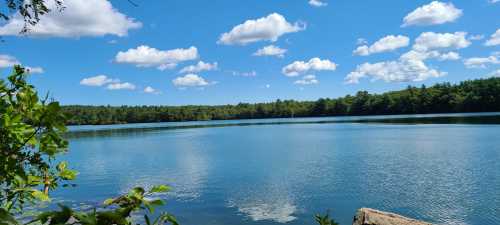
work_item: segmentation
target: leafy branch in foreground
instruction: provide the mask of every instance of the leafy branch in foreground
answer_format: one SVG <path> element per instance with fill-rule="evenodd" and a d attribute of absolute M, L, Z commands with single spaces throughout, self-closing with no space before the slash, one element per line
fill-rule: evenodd
<path fill-rule="evenodd" d="M 66 119 L 57 101 L 49 101 L 48 96 L 40 100 L 34 87 L 27 82 L 25 69 L 16 65 L 12 74 L 6 80 L 0 80 L 0 225 L 21 225 L 14 215 L 22 215 L 26 204 L 36 205 L 44 201 L 50 201 L 49 192 L 56 189 L 61 185 L 66 186 L 70 185 L 69 181 L 74 180 L 77 175 L 77 171 L 69 169 L 68 162 L 56 162 L 56 156 L 67 152 L 68 143 L 62 136 L 66 129 Z M 138 187 L 133 189 L 127 194 L 114 199 L 105 200 L 104 209 L 87 212 L 76 211 L 60 204 L 60 211 L 43 212 L 36 216 L 28 224 L 40 223 L 50 225 L 74 224 L 89 225 L 106 225 L 110 224 L 123 225 L 132 225 L 133 214 L 145 210 L 144 219 L 146 225 L 178 224 L 173 216 L 167 213 L 162 213 L 152 221 L 147 213 L 153 214 L 155 208 L 164 204 L 163 200 L 149 200 L 150 195 L 168 191 L 170 187 L 159 185 L 146 192 L 143 188 Z"/>
<path fill-rule="evenodd" d="M 139 187 L 134 188 L 128 193 L 119 197 L 106 200 L 104 203 L 104 209 L 100 210 L 94 209 L 87 212 L 76 211 L 59 203 L 60 211 L 50 211 L 41 213 L 32 220 L 24 225 L 34 224 L 55 225 L 73 224 L 84 225 L 107 225 L 111 224 L 118 225 L 130 225 L 135 224 L 132 218 L 133 214 L 144 211 L 144 223 L 147 225 L 163 225 L 167 224 L 178 225 L 178 223 L 174 216 L 168 213 L 164 212 L 154 219 L 150 219 L 150 214 L 154 213 L 156 207 L 166 204 L 163 200 L 158 199 L 148 200 L 151 196 L 157 193 L 163 193 L 170 190 L 169 186 L 161 185 L 154 187 L 146 192 L 143 188 Z M 0 225 L 21 225 L 22 223 L 18 222 L 14 216 L 10 214 L 7 210 L 0 208 Z"/>
<path fill-rule="evenodd" d="M 324 214 L 326 215 L 321 215 L 319 214 L 315 215 L 315 221 L 320 225 L 339 225 L 336 221 L 330 218 L 329 213 Z"/>
<path fill-rule="evenodd" d="M 53 211 L 43 213 L 29 223 L 40 222 L 44 224 L 54 225 L 59 224 L 70 224 L 93 225 L 106 225 L 110 224 L 123 225 L 133 225 L 132 216 L 133 212 L 147 211 L 144 215 L 144 220 L 146 225 L 162 225 L 167 224 L 178 225 L 175 217 L 170 214 L 164 212 L 159 215 L 156 219 L 152 220 L 148 214 L 154 213 L 156 207 L 164 205 L 164 201 L 159 199 L 149 200 L 146 198 L 156 193 L 167 192 L 170 188 L 167 186 L 162 185 L 154 187 L 150 190 L 146 192 L 143 188 L 139 187 L 134 188 L 127 194 L 113 199 L 109 199 L 104 202 L 105 208 L 114 207 L 116 209 L 98 211 L 95 209 L 90 212 L 78 212 L 73 210 L 66 206 L 60 205 L 60 211 Z"/>
<path fill-rule="evenodd" d="M 0 188 L 0 206 L 8 211 L 21 211 L 26 203 L 33 203 L 37 201 L 48 201 L 48 191 L 57 188 L 61 183 L 72 180 L 76 177 L 77 171 L 68 169 L 67 162 L 56 163 L 56 156 L 67 151 L 67 142 L 61 135 L 66 131 L 65 122 L 65 117 L 62 113 L 58 102 L 48 100 L 48 96 L 40 100 L 33 86 L 27 83 L 25 69 L 15 65 L 14 71 L 8 78 L 8 83 L 0 79 Z"/>
<path fill-rule="evenodd" d="M 9 21 L 12 14 L 17 13 L 22 17 L 24 21 L 24 26 L 20 33 L 27 33 L 30 26 L 34 26 L 40 21 L 40 17 L 50 12 L 51 11 L 50 6 L 52 6 L 60 11 L 64 9 L 63 2 L 65 0 L 33 0 L 29 1 L 21 0 L 2 0 L 5 2 L 5 6 L 0 6 L 0 20 Z"/>

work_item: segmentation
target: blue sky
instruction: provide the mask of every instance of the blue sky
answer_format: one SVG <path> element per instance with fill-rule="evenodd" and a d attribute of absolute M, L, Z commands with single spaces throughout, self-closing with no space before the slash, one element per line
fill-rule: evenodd
<path fill-rule="evenodd" d="M 321 97 L 337 97 L 363 90 L 379 93 L 404 88 L 408 85 L 432 84 L 447 81 L 452 82 L 500 75 L 500 2 L 492 0 L 415 1 L 384 0 L 380 1 L 342 0 L 265 0 L 243 1 L 225 0 L 203 1 L 199 0 L 135 1 L 140 6 L 136 7 L 124 1 L 90 0 L 66 0 L 66 10 L 61 13 L 54 11 L 45 18 L 25 36 L 18 36 L 19 21 L 16 15 L 8 22 L 0 25 L 0 33 L 6 41 L 0 45 L 0 69 L 4 75 L 9 73 L 11 64 L 20 63 L 33 69 L 31 80 L 42 93 L 48 92 L 63 104 L 116 105 L 145 105 L 234 104 L 240 102 L 267 102 L 279 99 L 315 100 Z"/>

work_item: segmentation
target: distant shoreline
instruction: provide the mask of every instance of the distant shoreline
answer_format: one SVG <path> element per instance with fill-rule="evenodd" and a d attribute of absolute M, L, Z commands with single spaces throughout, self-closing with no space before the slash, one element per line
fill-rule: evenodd
<path fill-rule="evenodd" d="M 356 116 L 334 117 L 296 118 L 260 119 L 234 120 L 204 121 L 175 122 L 151 123 L 120 124 L 110 125 L 79 125 L 69 126 L 68 137 L 79 137 L 88 135 L 92 136 L 97 135 L 108 134 L 125 133 L 133 131 L 145 132 L 146 131 L 172 130 L 183 129 L 208 128 L 246 126 L 273 125 L 289 125 L 312 124 L 334 124 L 359 123 L 403 125 L 444 124 L 471 124 L 500 125 L 500 112 L 493 112 L 489 113 L 465 113 L 443 114 L 427 114 L 405 115 L 377 116 Z"/>
<path fill-rule="evenodd" d="M 381 94 L 371 94 L 365 91 L 360 91 L 353 95 L 333 99 L 323 98 L 313 101 L 278 100 L 270 103 L 242 103 L 235 105 L 204 106 L 200 105 L 174 106 L 87 106 L 75 105 L 61 106 L 68 119 L 67 125 L 98 125 L 166 122 L 235 120 L 250 119 L 293 118 L 355 116 L 386 115 L 399 115 L 457 113 L 500 112 L 500 78 L 491 78 L 466 81 L 453 85 L 449 83 L 436 84 L 431 87 L 422 86 L 418 88 L 410 86 L 404 90 L 388 92 Z"/>

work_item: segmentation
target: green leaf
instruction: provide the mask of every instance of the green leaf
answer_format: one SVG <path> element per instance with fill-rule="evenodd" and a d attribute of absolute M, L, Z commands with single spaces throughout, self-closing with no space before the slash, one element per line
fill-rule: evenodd
<path fill-rule="evenodd" d="M 60 110 L 60 106 L 58 102 L 52 102 L 47 105 L 47 110 L 49 110 L 49 112 L 56 112 Z"/>
<path fill-rule="evenodd" d="M 173 215 L 167 213 L 163 213 L 160 217 L 161 217 L 161 220 L 168 222 L 169 222 L 174 225 L 179 225 L 176 219 Z M 156 224 L 154 225 L 160 225 L 160 223 Z"/>
<path fill-rule="evenodd" d="M 157 200 L 147 201 L 143 201 L 144 206 L 148 209 L 150 213 L 154 213 L 154 211 L 156 207 L 164 205 L 164 201 L 163 201 L 159 199 L 155 199 Z"/>
<path fill-rule="evenodd" d="M 21 225 L 16 220 L 9 212 L 2 208 L 0 208 L 0 225 Z"/>
<path fill-rule="evenodd" d="M 35 176 L 29 175 L 27 180 L 27 184 L 30 185 L 39 185 L 43 183 L 43 179 L 41 177 L 37 176 Z"/>
<path fill-rule="evenodd" d="M 73 213 L 73 217 L 74 217 L 78 220 L 79 224 L 84 225 L 96 225 L 98 224 L 95 210 L 93 212 L 89 213 Z"/>
<path fill-rule="evenodd" d="M 154 186 L 150 191 L 150 193 L 162 193 L 170 191 L 172 189 L 168 186 L 164 185 L 156 185 L 158 186 Z"/>
<path fill-rule="evenodd" d="M 143 203 L 146 208 L 147 208 L 150 213 L 154 213 L 155 208 L 153 207 L 155 206 L 153 206 L 148 203 Z"/>
<path fill-rule="evenodd" d="M 330 218 L 329 213 L 325 213 L 327 214 L 323 216 L 324 215 L 317 214 L 315 217 L 316 222 L 320 225 L 339 225 L 336 221 Z"/>
<path fill-rule="evenodd" d="M 33 190 L 31 194 L 34 198 L 40 201 L 46 202 L 50 201 L 50 200 L 49 196 L 42 192 L 38 190 Z"/>
<path fill-rule="evenodd" d="M 61 162 L 57 165 L 57 169 L 58 171 L 62 171 L 66 170 L 68 163 L 67 161 L 63 161 Z"/>
<path fill-rule="evenodd" d="M 144 220 L 145 218 L 146 225 L 151 225 L 151 223 L 149 217 L 146 215 L 144 215 Z"/>
<path fill-rule="evenodd" d="M 18 174 L 16 174 L 13 178 L 14 181 L 17 185 L 21 187 L 25 185 L 26 183 L 25 179 L 21 176 Z"/>
<path fill-rule="evenodd" d="M 53 215 L 56 212 L 46 212 L 39 214 L 36 218 L 36 219 L 28 223 L 29 224 L 33 223 L 34 222 L 40 221 L 43 224 L 47 223 Z"/>
<path fill-rule="evenodd" d="M 67 169 L 59 173 L 59 177 L 60 177 L 64 180 L 74 180 L 76 177 L 78 173 L 77 171 L 73 170 L 72 170 Z"/>
<path fill-rule="evenodd" d="M 73 214 L 73 212 L 69 207 L 59 204 L 59 206 L 61 209 L 61 211 L 55 212 L 54 211 L 50 217 L 50 224 L 48 225 L 60 225 L 67 224 L 68 220 L 69 221 Z"/>
<path fill-rule="evenodd" d="M 99 222 L 99 224 L 112 224 L 122 225 L 129 224 L 128 222 L 127 224 L 127 219 L 122 216 L 118 213 L 117 213 L 110 211 L 105 211 L 101 212 L 98 212 L 97 215 L 97 219 Z"/>
<path fill-rule="evenodd" d="M 106 199 L 103 204 L 107 206 L 108 206 L 114 203 L 115 199 L 111 198 L 107 199 Z"/>
<path fill-rule="evenodd" d="M 133 196 L 137 198 L 142 199 L 145 192 L 145 190 L 141 187 L 136 187 L 131 190 L 130 190 L 128 194 L 129 196 Z"/>

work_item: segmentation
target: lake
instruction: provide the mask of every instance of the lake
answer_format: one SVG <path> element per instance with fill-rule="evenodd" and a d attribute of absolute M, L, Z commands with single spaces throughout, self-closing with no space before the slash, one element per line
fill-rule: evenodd
<path fill-rule="evenodd" d="M 61 189 L 53 193 L 55 199 L 80 208 L 98 206 L 104 199 L 121 194 L 136 186 L 148 187 L 158 184 L 167 184 L 173 186 L 173 191 L 160 197 L 168 200 L 164 209 L 176 215 L 181 224 L 197 225 L 276 224 L 314 224 L 313 215 L 328 211 L 341 224 L 351 224 L 356 208 L 370 207 L 440 224 L 500 225 L 500 113 L 482 114 L 468 114 L 319 118 L 250 120 L 93 126 L 71 127 L 68 136 L 70 143 L 70 152 L 64 156 L 80 174 L 76 181 L 77 187 Z"/>

